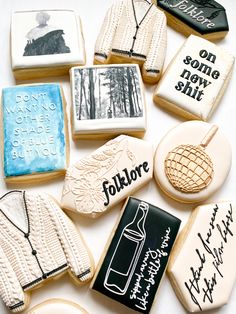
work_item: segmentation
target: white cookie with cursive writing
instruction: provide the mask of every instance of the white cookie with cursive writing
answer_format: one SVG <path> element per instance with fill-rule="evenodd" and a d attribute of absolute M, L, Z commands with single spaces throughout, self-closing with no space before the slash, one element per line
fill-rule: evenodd
<path fill-rule="evenodd" d="M 228 201 L 199 206 L 193 212 L 188 222 L 178 238 L 169 261 L 168 272 L 173 287 L 178 297 L 186 309 L 190 312 L 196 312 L 213 309 L 222 306 L 228 302 L 234 283 L 236 276 L 236 270 L 235 266 L 236 260 L 236 253 L 235 249 L 236 243 L 236 211 L 235 204 Z"/>
<path fill-rule="evenodd" d="M 187 119 L 197 119 L 207 121 L 211 116 L 221 99 L 229 82 L 234 62 L 234 57 L 222 48 L 206 40 L 196 36 L 191 35 L 186 41 L 177 54 L 168 66 L 163 76 L 154 93 L 153 99 L 156 104 L 177 114 L 182 116 Z"/>
<path fill-rule="evenodd" d="M 121 135 L 109 141 L 91 154 L 79 161 L 74 165 L 68 168 L 66 175 L 61 203 L 62 207 L 84 215 L 95 217 L 101 214 L 133 193 L 151 180 L 153 173 L 153 150 L 151 144 L 142 140 L 129 136 Z"/>

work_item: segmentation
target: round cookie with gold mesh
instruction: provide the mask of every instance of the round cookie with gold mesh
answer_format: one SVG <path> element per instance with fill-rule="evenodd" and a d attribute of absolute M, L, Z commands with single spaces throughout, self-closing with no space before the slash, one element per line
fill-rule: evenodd
<path fill-rule="evenodd" d="M 154 176 L 161 189 L 171 197 L 179 201 L 186 202 L 197 202 L 206 199 L 218 189 L 222 185 L 228 174 L 231 163 L 231 151 L 229 143 L 217 126 L 201 121 L 190 121 L 181 124 L 169 132 L 163 139 L 158 146 L 156 151 L 154 163 Z"/>

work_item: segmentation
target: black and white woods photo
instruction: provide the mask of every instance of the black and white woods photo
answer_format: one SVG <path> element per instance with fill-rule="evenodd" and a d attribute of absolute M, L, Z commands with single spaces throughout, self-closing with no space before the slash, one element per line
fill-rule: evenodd
<path fill-rule="evenodd" d="M 99 67 L 83 68 L 74 70 L 74 88 L 75 92 L 74 97 L 74 102 L 76 119 L 80 120 L 105 119 L 141 117 L 143 116 L 143 103 L 140 82 L 140 74 L 139 74 L 136 66 L 110 66 L 104 67 Z"/>

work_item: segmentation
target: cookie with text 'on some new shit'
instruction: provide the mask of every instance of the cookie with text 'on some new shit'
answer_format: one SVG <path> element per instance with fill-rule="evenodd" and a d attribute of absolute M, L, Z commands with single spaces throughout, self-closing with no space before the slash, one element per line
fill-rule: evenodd
<path fill-rule="evenodd" d="M 225 91 L 230 79 L 235 59 L 232 55 L 222 48 L 209 41 L 199 37 L 191 35 L 185 42 L 168 66 L 155 91 L 153 97 L 154 102 L 158 105 L 187 119 L 197 119 L 206 121 L 210 118 L 220 101 Z"/>

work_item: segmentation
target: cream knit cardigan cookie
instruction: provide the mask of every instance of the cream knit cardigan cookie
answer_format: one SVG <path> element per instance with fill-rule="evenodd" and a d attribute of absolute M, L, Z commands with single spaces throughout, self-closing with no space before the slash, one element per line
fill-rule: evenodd
<path fill-rule="evenodd" d="M 143 64 L 142 73 L 144 81 L 152 83 L 156 83 L 160 77 L 164 61 L 166 50 L 166 18 L 163 12 L 153 5 L 147 6 L 143 13 L 143 19 L 141 24 L 137 17 L 137 10 L 139 3 L 132 0 L 120 0 L 122 1 L 115 2 L 108 11 L 106 15 L 95 45 L 94 64 L 105 63 L 114 63 L 112 60 L 112 56 L 116 56 L 120 57 L 119 63 L 130 62 L 135 63 L 135 59 L 139 64 Z M 117 63 L 117 57 L 115 61 Z"/>
<path fill-rule="evenodd" d="M 0 200 L 0 295 L 7 307 L 13 312 L 20 312 L 26 308 L 29 295 L 26 292 L 39 284 L 42 284 L 46 279 L 67 271 L 77 280 L 82 283 L 91 279 L 93 274 L 93 263 L 82 239 L 71 220 L 65 214 L 53 199 L 46 194 L 36 194 L 20 191 L 11 191 L 4 195 Z"/>

